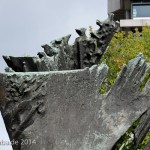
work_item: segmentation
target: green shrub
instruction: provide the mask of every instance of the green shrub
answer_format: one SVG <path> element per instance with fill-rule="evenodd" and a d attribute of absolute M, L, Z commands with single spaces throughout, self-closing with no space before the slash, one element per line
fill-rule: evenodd
<path fill-rule="evenodd" d="M 126 32 L 122 31 L 115 34 L 111 41 L 107 50 L 103 56 L 100 62 L 105 62 L 109 67 L 109 71 L 106 78 L 107 78 L 105 82 L 102 85 L 100 91 L 101 94 L 107 93 L 112 85 L 114 84 L 115 80 L 123 65 L 128 63 L 128 61 L 132 59 L 140 53 L 142 53 L 144 56 L 146 60 L 150 62 L 150 27 L 148 26 L 144 26 L 143 29 L 142 33 L 137 30 L 139 29 L 135 29 L 135 33 L 131 32 L 133 31 Z"/>

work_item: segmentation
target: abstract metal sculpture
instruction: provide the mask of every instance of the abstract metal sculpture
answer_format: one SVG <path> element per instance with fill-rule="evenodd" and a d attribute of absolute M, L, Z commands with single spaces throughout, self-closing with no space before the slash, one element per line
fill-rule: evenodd
<path fill-rule="evenodd" d="M 21 57 L 3 56 L 9 68 L 6 69 L 7 73 L 0 73 L 0 109 L 11 141 L 15 141 L 18 143 L 13 145 L 13 150 L 36 150 L 106 150 L 110 150 L 121 136 L 122 136 L 133 123 L 137 119 L 144 113 L 143 117 L 135 133 L 136 140 L 135 149 L 143 138 L 143 126 L 146 126 L 145 132 L 149 129 L 150 124 L 146 124 L 149 119 L 150 95 L 149 91 L 150 87 L 150 79 L 147 83 L 142 92 L 138 91 L 147 71 L 148 65 L 144 58 L 141 54 L 129 62 L 128 65 L 124 65 L 114 85 L 107 94 L 100 94 L 99 89 L 107 74 L 108 68 L 106 64 L 96 65 L 99 61 L 106 49 L 113 35 L 118 29 L 118 23 L 113 21 L 113 14 L 110 14 L 108 19 L 102 23 L 97 19 L 98 30 L 94 32 L 91 32 L 90 37 L 86 37 L 86 28 L 75 29 L 79 36 L 75 41 L 73 45 L 69 45 L 68 43 L 70 35 L 61 38 L 53 41 L 48 44 L 42 45 L 44 52 L 39 52 L 37 57 Z"/>
<path fill-rule="evenodd" d="M 90 33 L 90 37 L 87 37 L 85 31 L 86 33 L 86 28 L 76 29 L 76 31 L 79 36 L 75 41 L 73 45 L 69 45 L 68 42 L 70 38 L 71 35 L 68 35 L 59 39 L 52 41 L 48 44 L 41 45 L 43 49 L 44 47 L 44 52 L 40 52 L 38 53 L 38 57 L 21 57 L 3 56 L 4 59 L 9 67 L 16 72 L 25 72 L 46 71 L 50 71 L 67 70 L 82 69 L 86 67 L 90 67 L 93 65 L 98 63 L 100 59 L 107 47 L 110 41 L 114 34 L 119 28 L 119 23 L 114 21 L 113 20 L 113 14 L 109 14 L 109 16 L 107 20 L 101 23 L 98 19 L 96 23 L 99 27 L 99 29 L 94 32 Z"/>

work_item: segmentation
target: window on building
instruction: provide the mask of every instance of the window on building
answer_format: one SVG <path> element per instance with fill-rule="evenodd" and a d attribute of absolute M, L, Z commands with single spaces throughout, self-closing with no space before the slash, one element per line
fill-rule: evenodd
<path fill-rule="evenodd" d="M 132 2 L 137 3 L 138 2 L 142 2 L 142 0 L 132 0 Z"/>
<path fill-rule="evenodd" d="M 140 3 L 145 2 L 150 2 L 150 0 L 131 0 L 131 2 L 136 3 L 142 2 Z"/>
<path fill-rule="evenodd" d="M 148 18 L 146 17 L 150 18 L 150 3 L 136 3 L 134 4 L 133 2 L 132 7 L 132 17 L 133 19 L 144 18 Z"/>

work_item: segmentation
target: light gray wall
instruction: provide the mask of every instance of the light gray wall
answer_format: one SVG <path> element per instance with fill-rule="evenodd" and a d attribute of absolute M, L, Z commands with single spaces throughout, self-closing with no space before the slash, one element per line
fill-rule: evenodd
<path fill-rule="evenodd" d="M 108 13 L 113 12 L 120 9 L 121 7 L 121 0 L 108 0 Z"/>
<path fill-rule="evenodd" d="M 120 9 L 124 9 L 129 10 L 131 7 L 131 3 L 130 5 L 131 1 L 132 0 L 108 0 L 108 13 L 111 12 L 113 12 Z"/>

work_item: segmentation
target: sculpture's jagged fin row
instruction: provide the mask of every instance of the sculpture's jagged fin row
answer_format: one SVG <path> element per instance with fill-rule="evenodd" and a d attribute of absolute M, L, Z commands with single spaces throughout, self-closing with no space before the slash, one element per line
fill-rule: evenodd
<path fill-rule="evenodd" d="M 114 14 L 109 14 L 108 19 L 103 22 L 97 20 L 96 23 L 99 27 L 99 29 L 95 31 L 91 31 L 90 36 L 89 38 L 86 34 L 86 29 L 84 28 L 76 29 L 76 31 L 79 36 L 75 41 L 73 45 L 69 45 L 68 42 L 70 38 L 71 35 L 68 35 L 59 39 L 50 42 L 50 43 L 42 45 L 42 48 L 44 48 L 44 52 L 40 52 L 38 53 L 38 57 L 21 57 L 3 56 L 3 57 L 9 68 L 6 69 L 6 71 L 26 72 L 41 71 L 48 71 L 65 70 L 82 69 L 86 67 L 90 67 L 95 64 L 99 62 L 101 57 L 106 49 L 110 41 L 114 34 L 119 28 L 119 23 L 114 21 L 113 18 Z"/>

